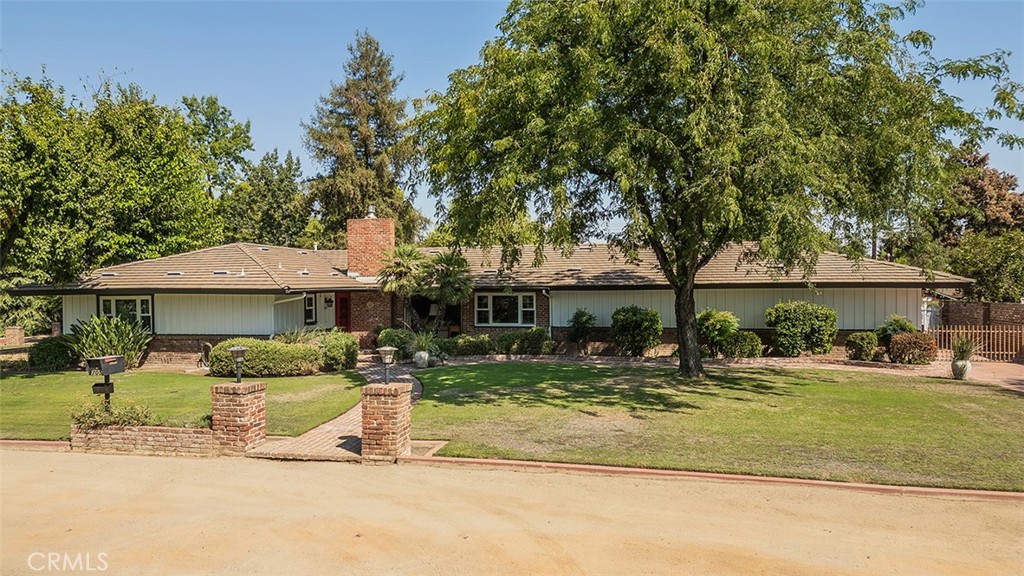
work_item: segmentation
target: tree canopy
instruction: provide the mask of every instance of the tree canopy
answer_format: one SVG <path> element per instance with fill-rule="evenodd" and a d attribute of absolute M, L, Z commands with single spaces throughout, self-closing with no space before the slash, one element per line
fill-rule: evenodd
<path fill-rule="evenodd" d="M 302 235 L 307 226 L 311 209 L 309 200 L 300 188 L 301 172 L 300 162 L 288 152 L 282 162 L 276 149 L 262 157 L 259 163 L 244 167 L 241 183 L 236 186 L 233 192 L 226 192 L 220 197 L 219 209 L 224 222 L 225 240 L 231 242 L 237 241 L 286 246 L 301 246 Z"/>
<path fill-rule="evenodd" d="M 344 80 L 339 84 L 333 84 L 329 93 L 321 97 L 312 120 L 305 125 L 307 149 L 322 170 L 310 182 L 312 195 L 317 203 L 321 221 L 327 236 L 336 246 L 342 243 L 347 219 L 365 217 L 371 205 L 375 206 L 377 215 L 395 218 L 398 241 L 411 242 L 427 222 L 403 194 L 399 181 L 410 160 L 410 149 L 405 140 L 404 120 L 406 116 L 407 101 L 396 97 L 396 90 L 403 77 L 393 70 L 392 58 L 368 32 L 357 32 L 354 44 L 348 46 L 349 58 L 344 65 Z"/>
<path fill-rule="evenodd" d="M 811 271 L 821 250 L 837 242 L 848 253 L 863 253 L 871 230 L 904 214 L 931 209 L 957 172 L 948 159 L 954 149 L 997 135 L 1008 146 L 1022 143 L 1014 134 L 998 134 L 985 120 L 1008 115 L 1021 119 L 1024 110 L 1016 105 L 1020 87 L 1010 80 L 1004 52 L 964 61 L 937 60 L 930 53 L 932 37 L 922 30 L 901 37 L 892 25 L 917 3 L 896 7 L 859 1 L 727 2 L 658 0 L 557 2 L 513 0 L 499 26 L 500 36 L 483 47 L 479 63 L 452 73 L 447 91 L 429 96 L 416 120 L 417 141 L 426 160 L 422 177 L 438 198 L 438 208 L 457 245 L 501 246 L 503 263 L 513 265 L 522 257 L 514 222 L 529 214 L 542 224 L 539 241 L 568 251 L 585 238 L 606 238 L 632 257 L 649 247 L 675 292 L 682 374 L 702 376 L 693 294 L 697 271 L 729 242 L 755 241 L 747 258 L 780 264 L 783 270 Z M 968 111 L 940 85 L 943 78 L 985 78 L 994 84 L 995 102 L 988 111 Z"/>

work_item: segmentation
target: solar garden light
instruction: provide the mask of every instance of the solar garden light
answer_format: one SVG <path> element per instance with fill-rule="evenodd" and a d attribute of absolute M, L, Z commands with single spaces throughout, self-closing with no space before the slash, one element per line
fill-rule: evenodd
<path fill-rule="evenodd" d="M 241 383 L 242 367 L 245 355 L 248 350 L 248 348 L 244 346 L 234 346 L 228 349 L 236 365 L 236 383 Z"/>
<path fill-rule="evenodd" d="M 389 384 L 389 370 L 390 366 L 394 361 L 394 359 L 397 348 L 390 346 L 385 346 L 377 349 L 377 350 L 385 367 L 385 385 Z"/>

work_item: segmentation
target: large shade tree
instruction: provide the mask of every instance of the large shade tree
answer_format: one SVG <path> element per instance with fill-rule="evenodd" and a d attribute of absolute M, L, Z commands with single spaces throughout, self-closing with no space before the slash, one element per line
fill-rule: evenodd
<path fill-rule="evenodd" d="M 349 59 L 344 63 L 342 83 L 332 84 L 330 92 L 319 99 L 313 119 L 304 126 L 306 147 L 321 170 L 310 182 L 312 195 L 317 203 L 325 237 L 336 245 L 342 244 L 347 219 L 365 217 L 371 204 L 378 214 L 395 218 L 397 236 L 400 241 L 411 242 L 427 221 L 412 205 L 400 188 L 399 180 L 410 159 L 409 148 L 404 139 L 407 101 L 395 95 L 403 76 L 393 70 L 392 58 L 368 32 L 357 32 L 354 44 L 348 45 Z"/>
<path fill-rule="evenodd" d="M 781 265 L 781 270 L 812 270 L 818 253 L 838 239 L 848 252 L 863 252 L 871 230 L 901 212 L 926 209 L 951 180 L 950 152 L 964 140 L 976 142 L 993 135 L 981 115 L 968 112 L 940 86 L 942 78 L 989 78 L 997 90 L 992 115 L 1022 116 L 1002 52 L 970 61 L 938 61 L 930 55 L 931 36 L 921 31 L 901 37 L 892 26 L 914 3 L 897 8 L 867 2 L 618 0 L 564 2 L 513 0 L 499 26 L 500 36 L 483 47 L 479 63 L 452 73 L 447 91 L 429 96 L 415 122 L 425 162 L 424 178 L 438 198 L 438 208 L 457 245 L 471 243 L 501 247 L 502 263 L 514 266 L 523 251 L 513 224 L 529 213 L 543 224 L 539 241 L 569 251 L 582 239 L 607 238 L 631 258 L 649 248 L 674 291 L 682 375 L 703 375 L 695 319 L 694 287 L 697 273 L 728 243 L 754 240 L 746 257 Z M 1004 144 L 1020 144 L 1016 137 L 1003 134 Z"/>

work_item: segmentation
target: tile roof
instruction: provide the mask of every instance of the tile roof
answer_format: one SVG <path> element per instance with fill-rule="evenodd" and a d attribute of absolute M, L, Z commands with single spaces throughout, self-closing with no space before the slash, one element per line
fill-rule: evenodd
<path fill-rule="evenodd" d="M 475 284 L 481 287 L 523 287 L 530 286 L 554 288 L 670 287 L 652 251 L 642 251 L 638 262 L 628 263 L 619 251 L 603 243 L 579 247 L 566 259 L 558 249 L 544 249 L 544 263 L 533 268 L 534 246 L 523 247 L 522 262 L 509 273 L 499 274 L 500 252 L 497 248 L 487 252 L 479 249 L 469 249 L 464 252 L 473 272 Z M 856 262 L 841 254 L 827 251 L 819 257 L 815 270 L 808 280 L 816 286 L 893 286 L 964 287 L 972 283 L 972 279 L 936 271 L 930 279 L 921 268 L 867 258 Z M 751 246 L 736 244 L 726 247 L 697 273 L 697 287 L 804 286 L 807 282 L 799 271 L 789 274 L 775 273 L 763 264 L 742 262 L 741 257 Z"/>
<path fill-rule="evenodd" d="M 35 285 L 21 287 L 16 291 L 23 294 L 93 292 L 127 293 L 132 291 L 250 293 L 280 293 L 321 290 L 360 290 L 375 289 L 377 285 L 349 277 L 346 273 L 347 260 L 343 251 L 320 251 L 242 243 L 233 243 L 155 259 L 132 262 L 99 269 L 84 277 L 77 283 L 61 288 L 51 288 Z"/>
<path fill-rule="evenodd" d="M 278 293 L 308 291 L 367 290 L 377 289 L 373 278 L 354 278 L 347 275 L 347 253 L 343 250 L 310 250 L 243 243 L 234 243 L 166 257 L 123 264 L 99 269 L 68 287 L 24 286 L 14 290 L 18 294 L 168 292 Z M 557 249 L 545 248 L 543 264 L 533 267 L 534 246 L 523 246 L 523 261 L 510 272 L 499 272 L 500 250 L 466 249 L 464 253 L 470 265 L 475 284 L 482 288 L 526 287 L 565 288 L 669 287 L 652 251 L 641 252 L 639 261 L 630 263 L 615 249 L 605 244 L 579 246 L 568 258 Z M 815 286 L 916 286 L 936 288 L 955 288 L 968 286 L 974 280 L 937 271 L 930 279 L 920 268 L 866 258 L 856 263 L 840 254 L 827 252 L 820 256 L 814 273 L 809 279 Z M 807 284 L 800 273 L 773 276 L 771 270 L 762 264 L 741 262 L 744 245 L 731 245 L 720 252 L 697 276 L 697 287 L 801 286 Z M 439 251 L 435 248 L 422 248 L 425 254 Z"/>

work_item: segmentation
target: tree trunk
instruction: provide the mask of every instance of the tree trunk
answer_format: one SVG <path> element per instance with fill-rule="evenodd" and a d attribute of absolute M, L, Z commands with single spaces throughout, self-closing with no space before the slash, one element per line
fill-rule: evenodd
<path fill-rule="evenodd" d="M 437 338 L 445 316 L 446 312 L 447 304 L 443 302 L 438 302 L 438 315 L 434 322 L 433 330 L 433 334 L 435 338 Z"/>
<path fill-rule="evenodd" d="M 679 371 L 682 376 L 690 378 L 703 378 L 705 374 L 702 364 L 695 312 L 694 288 L 695 282 L 695 272 L 685 279 L 683 284 L 674 288 L 675 302 L 675 311 L 679 349 Z"/>

